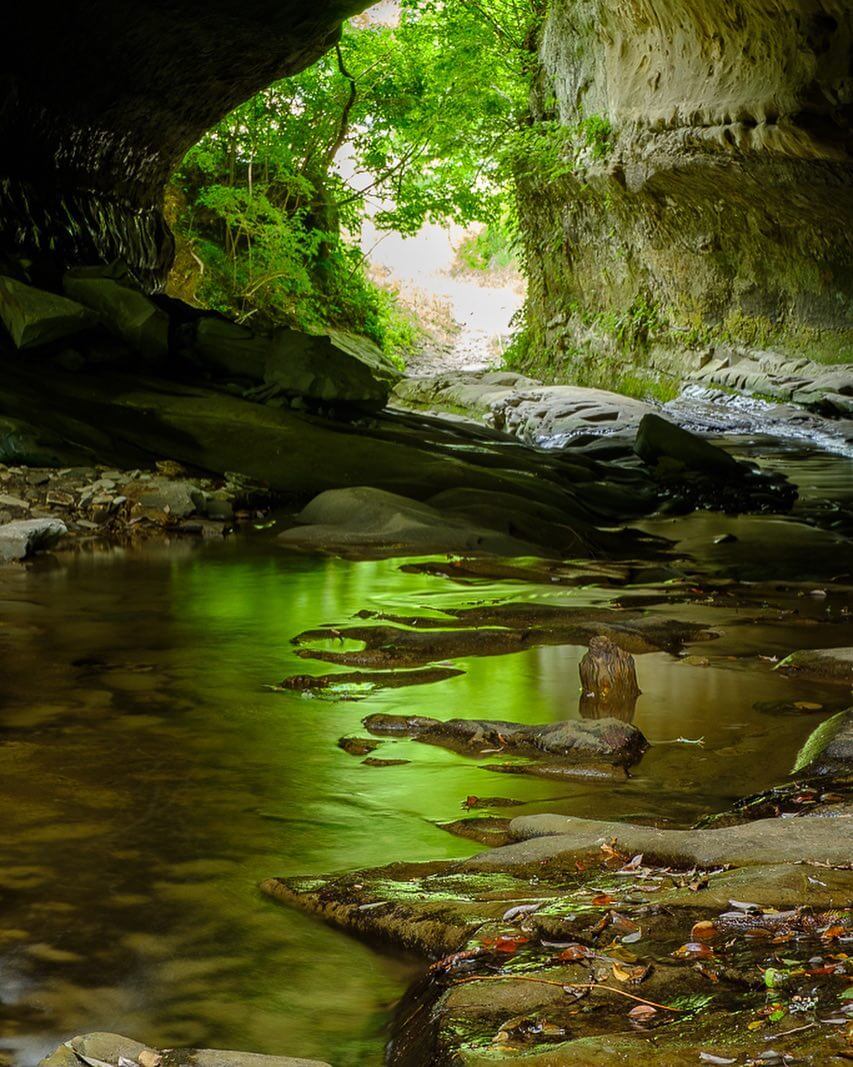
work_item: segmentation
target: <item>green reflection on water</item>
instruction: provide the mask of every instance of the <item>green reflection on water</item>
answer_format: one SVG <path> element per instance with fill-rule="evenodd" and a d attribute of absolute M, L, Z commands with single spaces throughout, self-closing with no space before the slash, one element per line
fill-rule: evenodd
<path fill-rule="evenodd" d="M 461 587 L 439 579 L 401 573 L 394 562 L 357 564 L 280 556 L 267 544 L 233 543 L 186 554 L 88 557 L 56 570 L 1 577 L 4 735 L 0 750 L 0 790 L 6 815 L 0 826 L 0 890 L 5 921 L 0 938 L 4 1002 L 0 1009 L 0 1043 L 23 1065 L 72 1032 L 113 1029 L 157 1045 L 203 1044 L 326 1058 L 337 1066 L 380 1064 L 389 1012 L 420 964 L 367 946 L 261 898 L 255 885 L 267 875 L 312 874 L 402 860 L 465 856 L 477 848 L 436 828 L 434 821 L 455 819 L 467 794 L 512 796 L 526 803 L 512 814 L 547 810 L 600 817 L 654 816 L 678 824 L 782 777 L 814 721 L 757 714 L 751 704 L 805 695 L 803 687 L 749 662 L 716 658 L 711 668 L 692 668 L 661 652 L 637 660 L 642 694 L 634 721 L 653 740 L 704 735 L 704 749 L 663 745 L 651 751 L 629 783 L 571 784 L 487 773 L 470 759 L 411 741 L 387 742 L 376 754 L 412 760 L 405 766 L 369 767 L 336 747 L 339 736 L 361 731 L 360 718 L 375 711 L 543 722 L 577 714 L 579 648 L 539 648 L 519 655 L 462 660 L 466 675 L 434 685 L 378 692 L 359 702 L 337 703 L 263 688 L 289 674 L 329 669 L 297 658 L 289 640 L 304 628 L 344 622 L 360 609 L 434 610 L 483 598 L 548 596 L 580 605 L 606 601 L 602 590 L 545 591 L 520 585 Z M 803 643 L 803 630 L 729 630 L 721 642 L 697 650 L 718 657 L 752 646 L 766 652 Z M 725 614 L 693 607 L 680 614 L 725 624 Z"/>

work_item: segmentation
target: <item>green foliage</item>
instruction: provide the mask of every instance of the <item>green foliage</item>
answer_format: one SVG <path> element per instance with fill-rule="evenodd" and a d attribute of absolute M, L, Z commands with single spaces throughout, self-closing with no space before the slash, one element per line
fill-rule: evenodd
<path fill-rule="evenodd" d="M 610 149 L 610 141 L 612 134 L 612 126 L 609 119 L 603 116 L 591 115 L 586 117 L 581 121 L 576 129 L 577 133 L 577 139 L 582 141 L 589 150 L 591 158 L 596 161 L 600 161 L 606 158 Z"/>
<path fill-rule="evenodd" d="M 464 240 L 457 252 L 457 259 L 463 267 L 473 271 L 493 271 L 515 267 L 517 263 L 516 244 L 509 219 L 488 224 Z"/>
<path fill-rule="evenodd" d="M 187 154 L 175 179 L 186 207 L 177 223 L 178 234 L 188 239 L 204 267 L 199 297 L 214 308 L 261 326 L 283 321 L 312 330 L 328 323 L 361 330 L 391 352 L 402 353 L 416 344 L 417 326 L 399 310 L 393 296 L 369 282 L 358 245 L 362 224 L 369 213 L 377 227 L 413 235 L 427 222 L 487 223 L 495 227 L 473 255 L 504 257 L 511 176 L 502 147 L 521 123 L 528 97 L 531 35 L 543 13 L 540 0 L 492 0 L 485 6 L 462 0 L 401 0 L 399 20 L 391 25 L 360 18 L 345 28 L 341 44 L 301 75 L 276 83 L 235 109 Z"/>

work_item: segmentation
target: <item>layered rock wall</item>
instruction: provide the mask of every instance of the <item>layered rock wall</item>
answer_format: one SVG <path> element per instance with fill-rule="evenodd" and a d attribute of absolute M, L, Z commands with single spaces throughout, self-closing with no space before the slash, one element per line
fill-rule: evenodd
<path fill-rule="evenodd" d="M 823 360 L 853 360 L 853 5 L 844 0 L 554 0 L 539 40 L 540 75 L 533 99 L 533 121 L 552 148 L 556 139 L 563 165 L 542 176 L 535 159 L 521 169 L 519 188 L 531 283 L 528 313 L 530 367 L 570 370 L 581 346 L 603 342 L 625 357 L 662 359 L 677 369 L 713 347 L 804 353 Z"/>

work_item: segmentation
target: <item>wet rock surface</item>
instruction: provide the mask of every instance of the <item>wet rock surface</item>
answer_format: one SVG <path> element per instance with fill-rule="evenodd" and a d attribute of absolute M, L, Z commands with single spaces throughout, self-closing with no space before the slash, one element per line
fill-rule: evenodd
<path fill-rule="evenodd" d="M 394 389 L 393 399 L 401 403 L 447 411 L 463 411 L 480 417 L 495 428 L 518 437 L 529 445 L 559 446 L 576 439 L 635 430 L 643 416 L 653 410 L 648 403 L 604 390 L 565 385 L 545 386 L 533 379 L 507 371 L 457 372 L 430 377 L 407 378 Z"/>
<path fill-rule="evenodd" d="M 511 722 L 453 719 L 442 721 L 416 716 L 393 716 L 380 713 L 366 717 L 362 723 L 371 734 L 412 737 L 418 740 L 480 755 L 502 753 L 539 757 L 554 757 L 570 762 L 589 760 L 626 766 L 636 763 L 649 745 L 641 732 L 631 725 L 616 719 L 602 719 L 593 721 L 577 720 L 537 726 L 527 726 Z"/>
<path fill-rule="evenodd" d="M 111 1067 L 127 1067 L 131 1064 L 141 1067 L 331 1067 L 321 1061 L 219 1049 L 156 1049 L 117 1034 L 97 1032 L 71 1038 L 39 1063 L 39 1067 L 91 1067 L 95 1064 Z"/>
<path fill-rule="evenodd" d="M 305 631 L 294 638 L 299 657 L 352 666 L 376 668 L 411 667 L 462 656 L 502 655 L 544 645 L 574 644 L 587 646 L 593 638 L 604 636 L 625 652 L 640 654 L 663 650 L 676 651 L 688 642 L 713 640 L 714 632 L 700 624 L 611 609 L 581 609 L 552 605 L 500 604 L 447 611 L 447 618 L 378 615 L 373 625 L 350 625 Z M 314 647 L 319 642 L 358 641 L 361 649 L 343 650 Z"/>
<path fill-rule="evenodd" d="M 629 854 L 613 837 L 600 839 L 589 852 L 576 851 L 554 864 L 510 862 L 493 864 L 490 878 L 476 862 L 396 865 L 327 879 L 271 879 L 261 887 L 273 898 L 308 909 L 349 930 L 419 950 L 435 961 L 400 1008 L 388 1063 L 406 1065 L 508 1062 L 600 1064 L 640 1061 L 667 1065 L 697 1062 L 699 1056 L 735 1052 L 739 1062 L 748 1049 L 765 1050 L 773 1035 L 796 1031 L 784 1048 L 804 1048 L 824 1057 L 845 1048 L 846 957 L 838 952 L 853 923 L 848 909 L 852 874 L 795 859 L 726 871 L 692 864 L 657 866 L 649 856 Z M 839 1019 L 810 1026 L 807 1046 L 798 1035 L 803 1013 Z M 492 849 L 486 856 L 508 856 L 516 846 Z M 771 942 L 784 945 L 784 963 Z M 808 896 L 810 909 L 797 907 Z"/>
<path fill-rule="evenodd" d="M 853 686 L 853 647 L 841 648 L 819 649 L 796 651 L 792 653 L 778 664 L 777 669 L 782 672 L 809 678 L 833 682 L 849 687 Z"/>

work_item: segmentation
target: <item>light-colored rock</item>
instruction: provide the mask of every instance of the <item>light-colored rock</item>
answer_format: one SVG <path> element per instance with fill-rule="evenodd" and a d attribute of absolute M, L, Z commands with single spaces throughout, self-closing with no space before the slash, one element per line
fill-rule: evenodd
<path fill-rule="evenodd" d="M 644 415 L 654 410 L 651 405 L 636 399 L 604 390 L 562 385 L 546 386 L 535 380 L 510 372 L 451 372 L 432 377 L 404 379 L 394 390 L 393 399 L 403 404 L 465 413 L 471 417 L 483 419 L 495 428 L 519 438 L 527 444 L 544 447 L 559 447 L 580 436 L 634 432 Z"/>
<path fill-rule="evenodd" d="M 151 1056 L 162 1055 L 167 1056 L 170 1067 L 331 1067 L 322 1061 L 227 1050 L 205 1049 L 172 1049 L 166 1054 L 121 1035 L 104 1032 L 95 1032 L 72 1038 L 40 1062 L 39 1067 L 86 1067 L 87 1061 L 95 1060 L 110 1067 L 118 1067 L 119 1060 L 127 1060 L 144 1067 L 145 1061 L 152 1062 Z"/>
<path fill-rule="evenodd" d="M 78 303 L 62 296 L 41 290 L 8 277 L 0 276 L 0 317 L 17 348 L 21 350 L 33 349 L 74 334 L 91 327 L 97 323 L 97 317 L 92 311 Z"/>
<path fill-rule="evenodd" d="M 6 563 L 25 559 L 38 552 L 52 547 L 67 531 L 67 527 L 61 520 L 50 518 L 31 519 L 19 520 L 0 526 L 0 563 Z"/>
<path fill-rule="evenodd" d="M 520 839 L 518 843 L 477 855 L 463 865 L 467 869 L 510 869 L 548 861 L 570 863 L 585 856 L 600 855 L 601 844 L 608 844 L 629 855 L 643 853 L 647 860 L 680 866 L 714 867 L 807 862 L 847 864 L 853 851 L 853 815 L 836 817 L 808 816 L 796 819 L 764 819 L 737 826 L 702 830 L 662 830 L 652 827 L 544 814 L 515 818 L 510 825 L 510 834 Z"/>

